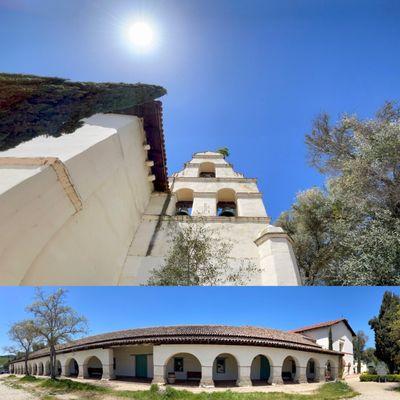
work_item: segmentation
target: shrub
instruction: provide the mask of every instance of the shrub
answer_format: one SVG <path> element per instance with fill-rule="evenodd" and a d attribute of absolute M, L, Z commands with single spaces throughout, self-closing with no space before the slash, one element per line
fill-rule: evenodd
<path fill-rule="evenodd" d="M 374 374 L 364 373 L 360 375 L 360 381 L 363 382 L 400 382 L 400 374 L 394 374 L 380 375 Z"/>
<path fill-rule="evenodd" d="M 29 375 L 27 375 L 23 377 L 18 381 L 23 382 L 36 382 L 38 380 L 35 376 Z"/>

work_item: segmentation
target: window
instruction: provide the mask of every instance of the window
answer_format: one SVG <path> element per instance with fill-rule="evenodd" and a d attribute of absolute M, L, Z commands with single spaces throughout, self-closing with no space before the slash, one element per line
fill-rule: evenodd
<path fill-rule="evenodd" d="M 184 367 L 183 358 L 181 357 L 178 357 L 174 358 L 174 372 L 182 372 L 184 371 Z"/>
<path fill-rule="evenodd" d="M 203 178 L 215 178 L 215 172 L 200 172 L 199 176 Z"/>
<path fill-rule="evenodd" d="M 116 359 L 114 356 L 113 361 L 113 368 L 115 371 L 116 367 Z"/>
<path fill-rule="evenodd" d="M 225 358 L 217 358 L 216 365 L 216 370 L 217 374 L 225 374 L 226 368 L 225 362 Z"/>
<path fill-rule="evenodd" d="M 341 341 L 339 343 L 339 351 L 342 352 L 343 351 L 344 343 L 345 342 Z"/>
<path fill-rule="evenodd" d="M 191 201 L 180 201 L 176 203 L 176 215 L 183 215 L 190 216 L 192 211 L 193 202 Z"/>

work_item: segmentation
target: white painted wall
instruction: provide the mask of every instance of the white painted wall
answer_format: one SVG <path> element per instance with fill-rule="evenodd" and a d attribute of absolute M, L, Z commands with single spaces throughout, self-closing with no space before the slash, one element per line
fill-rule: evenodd
<path fill-rule="evenodd" d="M 64 163 L 75 189 L 83 204 L 82 210 L 76 211 L 57 179 L 57 175 L 51 167 L 0 167 L 0 190 L 0 275 L 2 284 L 47 285 L 117 284 L 130 244 L 149 200 L 153 185 L 148 181 L 149 169 L 145 164 L 147 153 L 143 147 L 145 135 L 138 117 L 108 114 L 94 116 L 86 120 L 85 125 L 74 133 L 56 138 L 38 138 L 5 152 L 0 153 L 0 157 L 58 157 Z"/>

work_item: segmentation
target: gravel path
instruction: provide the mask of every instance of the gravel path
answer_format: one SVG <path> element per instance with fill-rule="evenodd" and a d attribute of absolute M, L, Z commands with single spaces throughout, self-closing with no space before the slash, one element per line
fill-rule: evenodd
<path fill-rule="evenodd" d="M 353 388 L 352 389 L 362 394 L 354 398 L 354 400 L 400 400 L 400 392 L 396 391 L 393 391 L 393 389 L 400 386 L 398 383 L 387 383 L 365 382 L 360 382 L 358 377 L 356 378 L 347 379 L 347 383 Z"/>
<path fill-rule="evenodd" d="M 9 387 L 2 382 L 0 380 L 0 399 L 3 400 L 33 400 L 36 398 L 23 390 L 15 389 Z"/>

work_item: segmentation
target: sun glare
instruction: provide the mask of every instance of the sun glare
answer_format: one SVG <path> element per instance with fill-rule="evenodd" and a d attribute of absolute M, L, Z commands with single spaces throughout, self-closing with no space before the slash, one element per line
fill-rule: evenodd
<path fill-rule="evenodd" d="M 153 47 L 155 39 L 154 31 L 152 27 L 147 23 L 143 21 L 139 21 L 130 26 L 129 33 L 129 38 L 132 43 L 137 49 L 142 50 L 147 50 Z"/>

